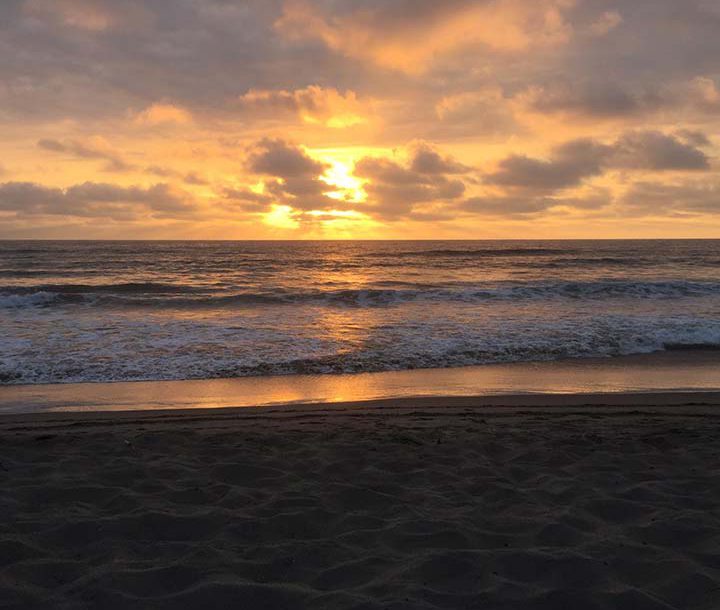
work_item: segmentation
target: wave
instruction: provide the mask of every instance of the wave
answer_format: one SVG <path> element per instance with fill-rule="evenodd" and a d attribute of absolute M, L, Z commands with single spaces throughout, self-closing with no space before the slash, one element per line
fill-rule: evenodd
<path fill-rule="evenodd" d="M 612 357 L 661 351 L 702 350 L 720 351 L 720 329 L 715 325 L 681 325 L 669 330 L 660 324 L 629 335 L 620 328 L 591 333 L 582 340 L 568 341 L 564 334 L 553 336 L 516 336 L 510 340 L 500 337 L 472 342 L 443 350 L 436 339 L 414 345 L 399 343 L 380 348 L 362 348 L 327 354 L 310 354 L 300 357 L 279 357 L 275 359 L 254 349 L 245 356 L 224 354 L 221 345 L 213 347 L 213 358 L 203 357 L 204 342 L 195 337 L 177 337 L 177 350 L 153 353 L 131 350 L 124 353 L 106 352 L 68 354 L 60 361 L 40 351 L 33 359 L 0 359 L 0 385 L 59 383 L 198 379 L 316 374 L 349 374 L 405 370 L 447 368 L 499 363 L 548 361 L 572 358 Z M 308 352 L 313 351 L 309 342 L 305 347 Z"/>
<path fill-rule="evenodd" d="M 668 351 L 720 351 L 720 342 L 673 342 L 672 341 L 663 343 L 663 350 Z"/>
<path fill-rule="evenodd" d="M 92 296 L 97 295 L 161 295 L 198 293 L 198 288 L 173 284 L 167 284 L 148 282 L 130 282 L 111 284 L 47 284 L 27 286 L 0 286 L 0 308 L 47 307 L 53 305 L 65 305 L 74 303 L 91 304 L 102 304 L 100 300 Z"/>
<path fill-rule="evenodd" d="M 513 263 L 513 267 L 532 268 L 542 269 L 546 268 L 559 269 L 579 267 L 596 268 L 629 268 L 644 267 L 652 265 L 657 265 L 657 262 L 649 259 L 614 257 L 580 258 L 575 257 L 554 258 L 549 260 L 526 261 Z"/>
<path fill-rule="evenodd" d="M 64 302 L 68 302 L 69 300 L 56 293 L 39 291 L 27 294 L 0 293 L 0 309 L 20 309 L 30 307 L 46 307 Z M 77 301 L 84 301 L 81 295 Z"/>
<path fill-rule="evenodd" d="M 548 256 L 551 255 L 573 255 L 573 250 L 553 248 L 497 248 L 449 249 L 438 249 L 392 252 L 373 252 L 366 255 L 369 257 L 375 257 L 388 258 L 401 257 L 405 258 L 412 257 L 459 257 L 468 258 L 477 257 L 481 258 L 498 257 Z"/>
<path fill-rule="evenodd" d="M 720 295 L 720 282 L 675 280 L 648 282 L 625 280 L 606 280 L 602 281 L 582 281 L 510 282 L 482 285 L 465 283 L 435 284 L 415 284 L 408 282 L 382 282 L 383 286 L 394 285 L 398 287 L 341 289 L 279 290 L 272 292 L 252 292 L 230 293 L 226 290 L 208 291 L 208 287 L 191 287 L 169 284 L 147 283 L 130 283 L 107 285 L 90 285 L 74 284 L 11 288 L 0 288 L 0 308 L 47 307 L 58 305 L 80 304 L 100 306 L 159 307 L 189 308 L 300 304 L 305 303 L 334 306 L 365 307 L 389 306 L 416 301 L 463 302 L 546 300 L 596 300 L 612 298 L 647 299 L 676 299 Z"/>
<path fill-rule="evenodd" d="M 88 293 L 117 293 L 160 294 L 197 292 L 196 287 L 182 285 L 150 282 L 127 282 L 125 283 L 103 284 L 49 284 L 30 286 L 0 286 L 0 294 L 10 292 L 18 294 L 27 294 L 37 292 L 54 292 L 67 294 Z"/>

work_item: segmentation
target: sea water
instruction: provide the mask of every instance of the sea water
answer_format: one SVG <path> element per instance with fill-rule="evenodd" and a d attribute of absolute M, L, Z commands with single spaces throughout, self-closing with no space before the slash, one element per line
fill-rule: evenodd
<path fill-rule="evenodd" d="M 296 374 L 327 374 L 452 367 L 501 362 L 543 361 L 579 357 L 610 357 L 688 347 L 720 350 L 720 240 L 642 240 L 633 241 L 319 241 L 315 242 L 67 241 L 0 241 L 0 384 L 18 384 L 215 378 Z"/>

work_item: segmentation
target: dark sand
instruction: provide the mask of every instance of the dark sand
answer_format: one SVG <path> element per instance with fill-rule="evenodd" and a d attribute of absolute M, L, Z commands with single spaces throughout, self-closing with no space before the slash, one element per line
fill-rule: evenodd
<path fill-rule="evenodd" d="M 698 394 L 497 397 L 492 399 L 414 399 L 350 405 L 205 411 L 13 415 L 0 416 L 0 606 L 11 608 L 347 608 L 698 609 L 720 609 L 720 395 Z"/>

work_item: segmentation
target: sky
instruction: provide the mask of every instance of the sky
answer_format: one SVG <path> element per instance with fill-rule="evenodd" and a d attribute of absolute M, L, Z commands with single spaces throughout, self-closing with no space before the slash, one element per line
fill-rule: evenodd
<path fill-rule="evenodd" d="M 111 0 L 1 0 L 0 19 L 0 238 L 99 239 L 480 239 L 720 237 L 720 3 L 713 0 Z"/>

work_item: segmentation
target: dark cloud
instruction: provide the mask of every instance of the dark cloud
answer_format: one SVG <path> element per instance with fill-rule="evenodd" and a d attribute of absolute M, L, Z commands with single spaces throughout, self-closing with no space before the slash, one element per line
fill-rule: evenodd
<path fill-rule="evenodd" d="M 283 178 L 311 177 L 321 175 L 330 166 L 312 158 L 300 147 L 290 144 L 280 139 L 265 138 L 255 145 L 248 156 L 248 167 L 253 173 L 275 176 Z"/>
<path fill-rule="evenodd" d="M 444 215 L 449 210 L 481 216 L 532 217 L 553 210 L 595 211 L 607 208 L 614 202 L 614 196 L 608 188 L 586 187 L 573 193 L 565 191 L 581 186 L 587 180 L 613 170 L 655 172 L 684 172 L 708 169 L 708 159 L 694 144 L 704 144 L 708 141 L 702 132 L 686 132 L 669 135 L 653 131 L 627 132 L 609 145 L 590 139 L 575 139 L 555 147 L 547 160 L 517 155 L 505 158 L 499 163 L 498 170 L 484 177 L 483 183 L 495 188 L 492 192 L 478 195 L 467 192 L 467 185 L 472 183 L 472 168 L 441 155 L 426 143 L 416 146 L 406 164 L 388 158 L 366 157 L 356 164 L 354 174 L 368 181 L 364 187 L 368 195 L 367 212 L 382 218 L 394 219 L 418 216 L 424 213 Z M 713 206 L 704 204 L 708 211 Z"/>
<path fill-rule="evenodd" d="M 175 177 L 180 177 L 181 173 L 171 168 L 155 165 L 147 166 L 144 170 L 146 173 L 166 178 Z"/>
<path fill-rule="evenodd" d="M 251 90 L 241 96 L 238 101 L 239 109 L 249 115 L 262 117 L 277 121 L 287 115 L 293 115 L 306 121 L 324 124 L 331 127 L 345 127 L 364 122 L 363 114 L 366 110 L 352 90 L 343 92 L 331 87 L 321 87 L 316 84 L 298 90 Z"/>
<path fill-rule="evenodd" d="M 288 0 L 285 4 L 282 18 L 276 22 L 276 29 L 292 42 L 317 41 L 334 51 L 347 57 L 371 61 L 382 67 L 403 72 L 426 72 L 447 58 L 465 51 L 493 51 L 502 54 L 518 53 L 532 47 L 549 47 L 565 42 L 571 30 L 564 17 L 569 4 L 563 0 L 535 0 L 531 2 L 497 2 L 469 0 L 450 0 L 441 2 L 396 0 L 392 2 L 377 2 Z"/>
<path fill-rule="evenodd" d="M 518 155 L 507 157 L 500 162 L 496 171 L 485 176 L 484 183 L 502 189 L 500 193 L 469 197 L 456 205 L 458 209 L 476 214 L 508 216 L 533 216 L 559 207 L 586 210 L 599 209 L 607 206 L 614 199 L 609 191 L 596 189 L 592 194 L 572 197 L 558 195 L 557 193 L 583 184 L 587 179 L 601 175 L 611 170 L 665 172 L 685 172 L 708 171 L 709 159 L 699 147 L 710 143 L 703 132 L 683 131 L 670 135 L 655 131 L 627 132 L 611 144 L 603 144 L 591 139 L 581 139 L 570 141 L 554 148 L 547 160 Z M 717 191 L 712 188 L 698 189 L 696 185 L 683 191 L 641 182 L 622 200 L 627 208 L 645 214 L 655 205 L 660 210 L 712 211 L 714 204 L 706 196 L 717 196 Z M 678 202 L 668 205 L 674 195 L 679 197 Z"/>
<path fill-rule="evenodd" d="M 643 92 L 663 91 L 676 88 L 694 76 L 717 73 L 717 57 L 720 50 L 720 41 L 716 35 L 720 24 L 720 11 L 716 2 L 709 0 L 634 0 L 633 2 L 611 3 L 623 20 L 621 26 L 600 37 L 588 37 L 575 36 L 552 65 L 551 72 L 554 78 L 563 77 L 570 83 L 583 83 L 590 79 L 598 83 L 616 83 L 619 88 L 642 100 Z M 585 0 L 576 4 L 569 19 L 576 24 L 607 11 L 609 3 L 605 0 Z"/>
<path fill-rule="evenodd" d="M 111 150 L 71 140 L 61 142 L 61 141 L 50 139 L 42 139 L 37 142 L 38 147 L 48 151 L 64 154 L 81 159 L 102 160 L 106 161 L 104 169 L 111 172 L 126 172 L 135 169 L 135 166 L 125 161 L 121 155 Z"/>
<path fill-rule="evenodd" d="M 0 185 L 0 211 L 15 212 L 18 216 L 35 215 L 51 215 L 108 218 L 119 220 L 130 220 L 146 215 L 164 218 L 187 217 L 196 211 L 197 207 L 187 194 L 166 184 L 159 184 L 146 188 L 136 186 L 126 187 L 111 184 L 87 182 L 63 189 L 45 186 L 30 182 L 7 182 Z"/>
<path fill-rule="evenodd" d="M 550 192 L 580 185 L 585 179 L 600 175 L 611 169 L 659 171 L 688 171 L 709 170 L 709 157 L 693 143 L 707 141 L 702 133 L 692 133 L 690 139 L 685 135 L 682 140 L 675 136 L 655 131 L 627 132 L 611 145 L 603 144 L 591 139 L 579 139 L 568 142 L 553 149 L 549 159 L 538 159 L 520 155 L 513 155 L 500 161 L 496 171 L 485 176 L 483 180 L 486 184 L 514 189 L 521 189 Z"/>
<path fill-rule="evenodd" d="M 275 198 L 275 202 L 303 210 L 334 208 L 342 206 L 342 202 L 326 196 L 333 188 L 319 178 L 330 168 L 329 164 L 316 160 L 300 147 L 280 139 L 264 138 L 254 145 L 248 155 L 247 166 L 251 172 L 273 177 L 264 182 L 265 190 Z"/>
<path fill-rule="evenodd" d="M 681 170 L 706 170 L 710 168 L 709 160 L 705 153 L 697 148 L 695 144 L 680 141 L 677 137 L 654 131 L 626 133 L 615 143 L 612 164 L 616 167 L 630 169 L 642 169 L 656 171 Z M 693 138 L 698 140 L 698 133 Z"/>
<path fill-rule="evenodd" d="M 317 45 L 308 45 L 297 52 L 288 52 L 287 45 L 275 32 L 273 25 L 282 13 L 283 0 L 252 0 L 240 3 L 223 0 L 155 0 L 151 3 L 144 0 L 40 0 L 4 1 L 0 18 L 0 55 L 5 59 L 0 64 L 0 117 L 42 121 L 67 117 L 83 119 L 126 115 L 129 108 L 139 112 L 162 99 L 194 110 L 216 112 L 250 89 L 266 90 L 276 88 L 279 82 L 287 90 L 301 89 L 316 81 L 318 73 L 339 89 L 346 89 L 357 74 L 348 74 L 345 63 Z"/>
<path fill-rule="evenodd" d="M 427 145 L 423 145 L 415 149 L 407 165 L 385 158 L 366 157 L 357 162 L 353 174 L 369 181 L 365 186 L 372 212 L 382 217 L 392 218 L 413 213 L 417 204 L 445 202 L 461 198 L 465 192 L 466 186 L 463 180 L 453 176 L 459 174 L 466 173 L 471 169 L 462 165 L 450 157 L 444 157 Z"/>
<path fill-rule="evenodd" d="M 419 117 L 425 119 L 425 125 L 415 123 L 416 131 L 427 132 L 426 139 L 466 139 L 470 137 L 499 137 L 521 132 L 508 97 L 500 86 L 482 87 L 478 90 L 471 88 L 448 95 L 445 91 L 435 105 L 433 117 Z M 403 112 L 406 117 L 408 109 L 403 107 Z"/>
<path fill-rule="evenodd" d="M 679 139 L 690 145 L 697 147 L 704 147 L 711 146 L 712 143 L 706 134 L 700 131 L 689 129 L 680 129 L 673 134 Z"/>
<path fill-rule="evenodd" d="M 208 180 L 195 172 L 190 172 L 184 175 L 183 180 L 186 184 L 200 186 L 209 184 Z"/>
<path fill-rule="evenodd" d="M 627 86 L 616 83 L 597 82 L 563 83 L 552 86 L 546 86 L 533 89 L 527 96 L 529 106 L 534 110 L 545 113 L 563 112 L 595 118 L 618 118 L 653 112 L 670 103 L 660 93 L 653 91 L 633 91 Z"/>
<path fill-rule="evenodd" d="M 185 184 L 197 186 L 209 185 L 211 183 L 208 180 L 196 172 L 191 172 L 185 173 L 168 167 L 155 165 L 151 165 L 143 168 L 144 173 L 167 178 L 174 178 L 183 181 Z"/>
<path fill-rule="evenodd" d="M 411 162 L 410 169 L 414 172 L 421 174 L 465 174 L 472 170 L 471 168 L 458 162 L 451 157 L 441 155 L 427 144 L 420 144 L 415 151 Z"/>
<path fill-rule="evenodd" d="M 469 197 L 455 206 L 458 210 L 482 216 L 503 216 L 511 218 L 516 217 L 520 218 L 538 216 L 552 209 L 591 210 L 597 210 L 609 206 L 613 201 L 613 196 L 608 189 L 598 188 L 574 197 L 563 196 L 535 195 L 531 193 L 510 194 L 499 196 Z"/>
<path fill-rule="evenodd" d="M 513 188 L 545 190 L 550 191 L 578 185 L 583 179 L 601 174 L 605 162 L 612 150 L 612 148 L 589 139 L 582 139 L 569 142 L 554 149 L 549 160 L 536 159 L 519 155 L 513 155 L 501 161 L 497 171 L 486 176 L 484 180 L 487 184 Z"/>
<path fill-rule="evenodd" d="M 250 91 L 267 93 L 254 100 L 294 111 L 319 109 L 325 101 L 311 92 L 313 84 L 329 90 L 393 95 L 427 101 L 449 93 L 463 102 L 446 110 L 472 113 L 472 95 L 487 84 L 516 92 L 534 84 L 542 89 L 536 103 L 547 110 L 578 109 L 601 115 L 619 115 L 651 109 L 656 90 L 703 75 L 717 76 L 719 14 L 709 0 L 638 0 L 609 8 L 607 0 L 587 0 L 575 3 L 547 0 L 504 3 L 472 0 L 364 2 L 352 0 L 250 0 L 242 3 L 223 0 L 123 0 L 3 0 L 0 18 L 0 78 L 4 85 L 0 94 L 2 112 L 29 118 L 124 116 L 129 107 L 139 111 L 160 100 L 174 101 L 192 110 L 217 111 Z M 378 69 L 342 52 L 350 48 L 373 54 L 386 47 L 388 55 L 411 55 L 428 47 L 430 58 L 422 63 L 432 76 L 424 80 Z M 485 10 L 497 20 L 468 20 L 479 30 L 488 29 L 475 40 L 471 29 L 456 39 L 442 24 L 455 24 L 469 9 Z M 542 43 L 553 37 L 553 18 L 562 44 L 549 53 L 528 54 L 523 40 Z M 609 11 L 616 13 L 623 24 L 601 36 L 587 37 L 583 32 L 605 21 Z M 523 58 L 473 47 L 474 43 L 494 48 L 515 37 Z M 475 113 L 478 119 L 492 110 L 492 99 Z M 466 38 L 472 43 L 466 54 L 461 51 Z M 319 16 L 320 22 L 303 19 L 308 15 Z"/>
<path fill-rule="evenodd" d="M 720 113 L 720 88 L 716 79 L 706 76 L 700 76 L 693 79 L 689 86 L 689 92 L 687 88 L 681 94 L 687 96 L 697 109 L 709 114 L 716 114 Z"/>
<path fill-rule="evenodd" d="M 621 202 L 623 213 L 628 215 L 649 216 L 663 216 L 674 215 L 678 216 L 720 214 L 720 181 L 715 179 L 701 181 L 695 180 L 676 183 L 656 183 L 644 181 L 633 184 L 624 195 Z"/>
<path fill-rule="evenodd" d="M 499 196 L 501 197 L 471 197 L 461 202 L 455 209 L 473 214 L 480 215 L 514 217 L 533 216 L 546 211 L 557 204 L 555 200 L 549 197 Z"/>
<path fill-rule="evenodd" d="M 258 193 L 246 188 L 226 188 L 222 190 L 222 204 L 233 210 L 239 209 L 250 212 L 263 212 L 268 210 L 269 206 L 273 203 L 274 199 L 272 196 L 264 193 Z"/>
<path fill-rule="evenodd" d="M 682 116 L 694 115 L 698 117 L 720 113 L 720 89 L 714 79 L 707 76 L 694 76 L 693 71 L 672 81 L 653 81 L 640 85 L 633 82 L 607 82 L 597 76 L 589 80 L 584 75 L 579 82 L 570 82 L 563 80 L 549 84 L 531 86 L 528 90 L 518 93 L 518 98 L 532 110 L 547 114 L 563 113 L 587 120 L 611 119 L 615 120 L 636 121 L 652 119 L 658 114 L 672 112 Z"/>

